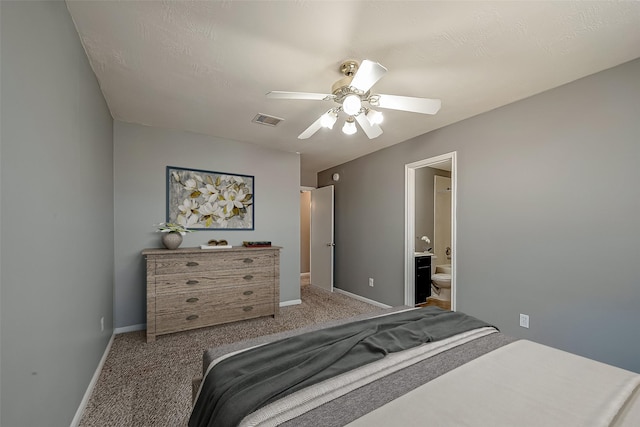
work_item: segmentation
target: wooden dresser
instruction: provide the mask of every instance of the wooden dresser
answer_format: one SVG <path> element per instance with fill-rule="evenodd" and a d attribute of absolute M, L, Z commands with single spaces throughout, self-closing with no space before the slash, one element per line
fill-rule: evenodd
<path fill-rule="evenodd" d="M 223 249 L 182 248 L 177 250 L 159 249 L 146 249 L 141 252 L 146 259 L 147 283 L 147 342 L 153 341 L 159 335 L 230 322 L 270 315 L 276 317 L 279 313 L 279 271 L 280 247 L 253 248 L 238 247 Z"/>

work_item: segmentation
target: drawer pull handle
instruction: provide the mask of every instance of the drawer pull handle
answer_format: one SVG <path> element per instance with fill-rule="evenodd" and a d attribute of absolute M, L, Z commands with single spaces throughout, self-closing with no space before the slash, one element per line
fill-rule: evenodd
<path fill-rule="evenodd" d="M 244 278 L 245 280 L 249 280 L 253 279 L 253 275 L 247 274 L 249 275 L 245 275 Z"/>
<path fill-rule="evenodd" d="M 243 295 L 248 296 L 253 294 L 253 291 L 248 290 L 248 291 L 243 292 Z"/>
<path fill-rule="evenodd" d="M 186 320 L 188 320 L 189 321 L 198 319 L 200 317 L 197 315 L 191 315 L 187 317 L 186 316 Z"/>
<path fill-rule="evenodd" d="M 249 258 L 245 258 L 243 261 L 243 262 L 248 264 L 249 263 L 253 263 L 253 259 Z"/>
<path fill-rule="evenodd" d="M 188 285 L 194 285 L 199 283 L 199 281 L 197 280 L 189 280 L 185 283 Z"/>
<path fill-rule="evenodd" d="M 189 303 L 194 303 L 200 300 L 198 299 L 200 298 L 193 297 L 191 298 L 189 298 L 185 301 Z"/>
<path fill-rule="evenodd" d="M 244 312 L 248 312 L 254 309 L 253 308 L 252 306 L 245 306 L 244 308 L 243 306 L 243 310 Z"/>
<path fill-rule="evenodd" d="M 193 266 L 198 266 L 199 264 L 199 263 L 191 261 L 192 262 L 187 262 L 186 266 L 192 267 Z"/>

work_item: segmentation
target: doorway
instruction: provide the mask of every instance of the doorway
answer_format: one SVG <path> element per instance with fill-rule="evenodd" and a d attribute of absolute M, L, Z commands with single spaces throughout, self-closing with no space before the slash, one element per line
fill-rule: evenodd
<path fill-rule="evenodd" d="M 428 236 L 433 239 L 432 245 L 446 248 L 442 260 L 432 260 L 432 266 L 439 262 L 451 262 L 451 310 L 455 311 L 456 307 L 456 196 L 457 185 L 456 152 L 449 153 L 415 162 L 405 165 L 405 293 L 405 305 L 413 306 L 415 301 L 415 253 L 423 250 L 420 239 L 416 233 L 422 233 L 416 227 L 416 201 L 422 195 L 421 191 L 425 191 L 416 180 L 416 176 L 422 168 L 431 168 L 443 170 L 450 172 L 450 183 L 445 189 L 450 197 L 450 211 L 445 210 L 450 216 L 450 228 L 449 237 L 440 235 L 439 239 L 445 241 L 435 242 L 436 236 Z M 434 192 L 434 204 L 437 193 L 434 183 L 429 190 Z M 442 227 L 434 226 L 434 229 L 442 229 Z M 443 206 L 439 206 L 440 214 Z M 450 248 L 447 255 L 446 247 Z"/>

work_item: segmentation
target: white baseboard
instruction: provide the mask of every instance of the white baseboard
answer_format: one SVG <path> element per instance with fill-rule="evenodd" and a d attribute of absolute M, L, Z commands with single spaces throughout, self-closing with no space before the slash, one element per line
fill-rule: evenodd
<path fill-rule="evenodd" d="M 97 382 L 108 355 L 116 334 L 112 334 L 107 346 L 92 378 L 80 404 L 72 421 L 69 427 L 77 427 L 81 420 L 82 416 Z"/>
<path fill-rule="evenodd" d="M 345 295 L 350 297 L 370 304 L 376 306 L 383 308 L 391 308 L 393 307 L 388 305 L 366 298 L 334 287 L 334 291 Z"/>
<path fill-rule="evenodd" d="M 295 305 L 302 304 L 302 303 L 301 299 L 295 299 L 297 300 L 292 300 L 280 302 L 278 306 L 283 307 Z"/>
<path fill-rule="evenodd" d="M 142 330 L 146 330 L 146 324 L 136 324 L 138 325 L 133 325 L 117 328 L 114 329 L 114 334 L 119 334 L 137 331 Z"/>
<path fill-rule="evenodd" d="M 300 273 L 300 276 L 303 277 L 310 277 L 310 272 L 305 272 L 307 273 Z"/>

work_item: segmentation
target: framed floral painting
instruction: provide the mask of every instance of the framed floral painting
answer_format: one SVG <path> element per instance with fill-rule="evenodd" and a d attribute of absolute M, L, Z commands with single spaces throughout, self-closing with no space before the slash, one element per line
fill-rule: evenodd
<path fill-rule="evenodd" d="M 167 166 L 166 174 L 167 186 L 167 222 L 180 224 L 189 229 L 196 230 L 254 230 L 254 177 L 252 176 Z"/>

